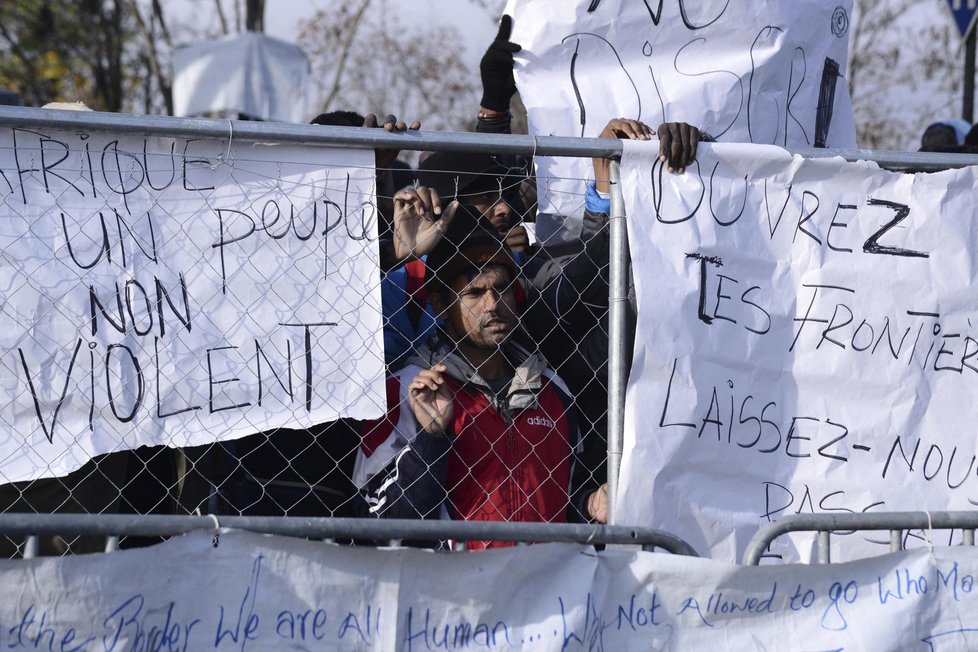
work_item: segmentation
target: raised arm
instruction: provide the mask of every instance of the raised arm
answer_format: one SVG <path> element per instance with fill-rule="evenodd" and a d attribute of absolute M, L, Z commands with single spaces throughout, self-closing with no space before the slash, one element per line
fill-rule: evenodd
<path fill-rule="evenodd" d="M 394 196 L 393 244 L 395 257 L 401 261 L 423 256 L 431 252 L 441 239 L 455 215 L 459 205 L 457 201 L 452 201 L 443 211 L 437 191 L 432 188 L 421 186 L 416 188 L 411 187 L 400 190 Z"/>

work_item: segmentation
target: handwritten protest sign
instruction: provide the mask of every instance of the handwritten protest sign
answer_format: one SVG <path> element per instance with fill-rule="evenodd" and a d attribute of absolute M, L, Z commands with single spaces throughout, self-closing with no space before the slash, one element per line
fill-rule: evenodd
<path fill-rule="evenodd" d="M 870 163 L 848 163 L 838 159 L 801 160 L 775 147 L 720 144 L 702 149 L 695 165 L 683 176 L 664 173 L 651 144 L 627 142 L 622 167 L 639 314 L 634 363 L 627 397 L 625 458 L 620 503 L 620 521 L 668 528 L 718 559 L 735 560 L 758 525 L 791 513 L 969 509 L 978 498 L 974 429 L 978 408 L 973 398 L 978 378 L 978 308 L 974 296 L 977 224 L 973 198 L 977 172 L 974 168 L 916 175 L 883 171 Z M 835 538 L 841 557 L 880 553 L 886 536 L 857 534 Z M 781 538 L 770 554 L 786 559 L 809 558 L 812 537 Z"/>
<path fill-rule="evenodd" d="M 782 0 L 665 0 L 637 2 L 614 0 L 510 0 L 506 11 L 514 16 L 513 40 L 524 48 L 516 57 L 517 79 L 532 134 L 596 137 L 611 118 L 636 118 L 655 128 L 662 122 L 686 122 L 704 129 L 723 142 L 750 142 L 788 146 L 854 147 L 854 122 L 845 78 L 851 1 Z M 546 241 L 568 240 L 579 236 L 585 181 L 593 175 L 586 160 L 537 158 L 537 180 L 541 196 L 537 232 Z"/>
<path fill-rule="evenodd" d="M 706 560 L 618 549 L 597 552 L 586 546 L 547 544 L 479 553 L 435 554 L 414 550 L 381 551 L 239 533 L 224 533 L 215 549 L 211 535 L 201 532 L 148 549 L 56 559 L 0 562 L 0 582 L 19 590 L 0 595 L 0 642 L 5 649 L 84 650 L 383 650 L 485 649 L 570 650 L 921 650 L 971 650 L 978 641 L 976 616 L 978 555 L 972 547 L 896 554 L 859 562 L 829 566 L 740 567 Z"/>
<path fill-rule="evenodd" d="M 152 444 L 189 447 L 281 426 L 301 427 L 345 416 L 361 418 L 379 415 L 383 400 L 383 366 L 372 152 L 113 135 L 104 133 L 41 131 L 12 128 L 0 132 L 0 285 L 4 297 L 0 311 L 0 419 L 6 436 L 0 439 L 0 482 L 63 475 L 98 454 Z"/>

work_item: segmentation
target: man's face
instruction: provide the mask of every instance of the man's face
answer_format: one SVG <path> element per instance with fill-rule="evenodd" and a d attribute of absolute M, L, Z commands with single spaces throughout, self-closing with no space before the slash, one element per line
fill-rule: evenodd
<path fill-rule="evenodd" d="M 457 298 L 443 314 L 446 330 L 457 342 L 469 344 L 481 349 L 494 349 L 506 342 L 518 326 L 512 279 L 508 269 L 499 265 L 488 265 L 473 277 L 462 273 L 453 280 L 451 291 Z"/>
<path fill-rule="evenodd" d="M 464 198 L 463 203 L 485 216 L 500 233 L 505 233 L 510 230 L 513 210 L 509 204 L 502 196 L 498 189 L 485 192 L 476 194 Z"/>

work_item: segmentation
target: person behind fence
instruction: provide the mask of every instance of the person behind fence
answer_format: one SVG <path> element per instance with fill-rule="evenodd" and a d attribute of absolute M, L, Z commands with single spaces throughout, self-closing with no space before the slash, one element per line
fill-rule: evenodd
<path fill-rule="evenodd" d="M 579 435 L 572 399 L 562 381 L 547 366 L 542 356 L 524 347 L 518 310 L 518 267 L 495 227 L 475 211 L 456 204 L 440 241 L 428 257 L 426 281 L 431 304 L 444 322 L 437 335 L 402 369 L 387 380 L 388 413 L 384 419 L 366 425 L 354 472 L 354 481 L 360 488 L 363 514 L 381 518 L 444 518 L 485 521 L 562 522 L 569 520 L 606 520 L 607 488 L 584 483 L 572 488 Z M 476 542 L 471 547 L 495 547 L 497 542 Z"/>
<path fill-rule="evenodd" d="M 520 261 L 529 254 L 529 239 L 526 229 L 518 223 L 520 200 L 518 192 L 522 177 L 513 170 L 500 163 L 495 155 L 477 152 L 433 152 L 424 159 L 418 171 L 418 182 L 424 187 L 434 190 L 443 203 L 459 202 L 472 208 L 490 222 Z M 425 268 L 424 257 L 431 248 L 417 247 L 418 243 L 404 231 L 408 226 L 403 219 L 403 211 L 394 210 L 392 241 L 381 243 L 382 260 L 395 261 L 388 265 L 382 264 L 384 273 L 381 286 L 384 315 L 385 360 L 389 368 L 396 369 L 433 333 L 435 321 L 427 302 L 427 294 L 424 286 Z M 413 188 L 405 188 L 397 194 L 402 197 L 415 192 Z"/>
<path fill-rule="evenodd" d="M 951 151 L 965 144 L 967 136 L 972 125 L 962 119 L 952 118 L 934 122 L 928 125 L 921 136 L 921 145 L 918 151 L 925 152 L 938 152 Z"/>
<path fill-rule="evenodd" d="M 185 449 L 186 460 L 180 502 L 183 511 L 252 516 L 276 515 L 295 516 L 347 516 L 354 489 L 349 481 L 360 432 L 346 420 L 314 424 L 306 428 L 279 428 L 228 441 Z M 382 260 L 390 258 L 384 252 L 391 239 L 392 203 L 393 188 L 410 182 L 414 174 L 397 161 L 399 149 L 376 150 L 375 159 Z M 316 125 L 381 128 L 392 134 L 420 129 L 421 123 L 415 120 L 409 125 L 393 115 L 387 115 L 381 125 L 373 113 L 365 116 L 349 111 L 335 111 L 317 115 L 310 123 Z M 386 312 L 390 290 L 385 279 L 382 288 Z M 391 329 L 385 327 L 385 349 L 392 349 L 388 336 Z"/>
<path fill-rule="evenodd" d="M 530 254 L 530 237 L 522 221 L 525 213 L 520 193 L 520 185 L 527 175 L 526 167 L 514 167 L 509 159 L 492 153 L 439 151 L 428 155 L 418 169 L 418 181 L 420 185 L 435 189 L 444 203 L 454 200 L 473 208 L 487 219 L 505 240 L 506 244 L 517 256 L 518 261 L 522 262 Z"/>
<path fill-rule="evenodd" d="M 395 368 L 411 355 L 411 349 L 424 342 L 433 325 L 424 305 L 424 256 L 432 250 L 454 214 L 454 204 L 468 205 L 489 220 L 517 256 L 527 297 L 525 329 L 534 345 L 568 386 L 574 398 L 584 442 L 581 471 L 590 474 L 598 484 L 605 479 L 607 439 L 607 395 L 606 384 L 608 352 L 607 327 L 609 242 L 608 235 L 608 161 L 595 159 L 595 180 L 588 184 L 587 205 L 579 247 L 556 255 L 538 247 L 519 246 L 510 220 L 519 215 L 510 202 L 519 205 L 517 169 L 504 165 L 495 155 L 455 152 L 429 156 L 418 171 L 422 188 L 404 188 L 397 195 L 393 232 L 394 258 L 405 264 L 397 270 L 407 279 L 392 304 L 398 309 L 389 311 L 385 293 L 385 315 L 392 315 L 385 328 L 385 343 L 396 335 L 400 346 L 388 348 L 388 358 Z M 684 123 L 665 123 L 659 127 L 661 158 L 671 171 L 681 172 L 694 161 L 700 131 Z M 657 133 L 637 120 L 618 118 L 610 120 L 600 137 L 647 140 Z M 406 315 L 419 315 L 411 322 Z M 525 231 L 519 237 L 525 242 Z"/>

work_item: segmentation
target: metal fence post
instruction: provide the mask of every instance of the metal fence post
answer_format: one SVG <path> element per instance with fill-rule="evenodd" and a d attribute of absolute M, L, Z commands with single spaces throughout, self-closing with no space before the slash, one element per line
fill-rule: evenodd
<path fill-rule="evenodd" d="M 621 184 L 619 160 L 611 160 L 610 168 L 611 209 L 609 223 L 610 252 L 609 257 L 609 352 L 608 375 L 608 524 L 616 524 L 616 504 L 623 446 L 625 394 L 627 381 L 627 338 L 628 264 L 626 218 Z"/>

